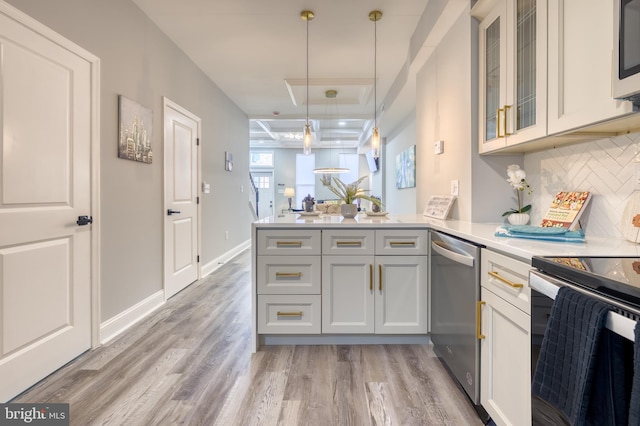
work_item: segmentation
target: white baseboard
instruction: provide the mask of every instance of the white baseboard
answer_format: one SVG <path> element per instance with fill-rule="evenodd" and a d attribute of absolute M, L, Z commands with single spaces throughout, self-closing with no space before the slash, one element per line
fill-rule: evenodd
<path fill-rule="evenodd" d="M 147 316 L 165 303 L 164 295 L 164 291 L 160 290 L 135 305 L 100 324 L 100 333 L 99 340 L 101 344 L 105 344 Z"/>
<path fill-rule="evenodd" d="M 239 254 L 251 246 L 251 240 L 249 239 L 220 256 L 205 264 L 201 265 L 201 278 L 205 277 L 220 267 L 225 263 Z"/>

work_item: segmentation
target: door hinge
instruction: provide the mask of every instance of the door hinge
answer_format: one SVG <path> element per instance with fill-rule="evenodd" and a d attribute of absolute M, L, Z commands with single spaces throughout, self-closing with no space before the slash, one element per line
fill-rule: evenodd
<path fill-rule="evenodd" d="M 200 198 L 198 195 L 196 198 L 197 204 L 201 203 L 200 202 Z"/>
<path fill-rule="evenodd" d="M 201 256 L 197 255 L 197 263 L 201 262 L 200 261 L 200 257 Z"/>
<path fill-rule="evenodd" d="M 196 138 L 196 145 L 199 146 L 200 144 L 200 139 L 198 138 Z"/>

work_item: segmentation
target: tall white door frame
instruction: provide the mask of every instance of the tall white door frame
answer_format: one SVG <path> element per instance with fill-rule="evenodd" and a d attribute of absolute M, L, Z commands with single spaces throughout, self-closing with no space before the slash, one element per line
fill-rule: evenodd
<path fill-rule="evenodd" d="M 164 205 L 163 209 L 164 221 L 164 288 L 165 300 L 200 278 L 201 274 L 199 261 L 201 225 L 201 209 L 199 201 L 199 183 L 201 179 L 201 163 L 199 142 L 201 137 L 201 119 L 181 106 L 164 97 L 163 102 L 164 146 Z"/>
<path fill-rule="evenodd" d="M 33 287 L 37 281 L 26 282 L 22 271 L 42 269 L 46 265 L 33 265 L 33 258 L 26 257 L 29 252 L 39 253 L 53 272 L 50 280 L 66 290 L 56 292 L 63 296 L 40 301 L 47 307 L 48 319 L 55 317 L 56 322 L 31 321 L 30 328 L 24 330 L 33 334 L 32 340 L 15 338 L 16 324 L 5 317 L 0 335 L 12 337 L 2 364 L 6 370 L 0 386 L 0 402 L 12 397 L 65 364 L 83 351 L 99 345 L 100 321 L 100 180 L 100 60 L 89 52 L 10 5 L 0 0 L 1 40 L 9 45 L 3 58 L 7 63 L 4 84 L 13 88 L 13 93 L 5 92 L 9 104 L 0 114 L 10 113 L 9 123 L 18 123 L 23 131 L 29 127 L 24 120 L 24 103 L 49 87 L 62 97 L 52 97 L 42 104 L 57 112 L 55 105 L 65 106 L 69 110 L 71 127 L 60 124 L 65 122 L 52 116 L 49 120 L 51 126 L 36 132 L 24 131 L 28 149 L 48 148 L 37 135 L 51 130 L 50 141 L 68 149 L 73 145 L 69 159 L 56 155 L 62 162 L 54 180 L 47 179 L 49 171 L 34 174 L 30 182 L 21 190 L 15 178 L 19 172 L 20 156 L 12 154 L 4 157 L 3 176 L 11 191 L 3 195 L 2 202 L 7 204 L 3 210 L 4 240 L 2 254 L 6 268 L 0 278 L 14 293 L 21 288 L 23 283 Z M 65 253 L 79 252 L 74 246 L 76 238 L 82 248 L 73 261 L 84 265 L 81 274 L 76 274 L 75 266 L 70 269 L 72 276 L 56 267 L 55 258 L 47 258 L 47 253 L 67 257 Z M 3 145 L 11 146 L 12 129 L 3 128 Z M 28 310 L 21 312 L 11 299 L 12 310 L 20 318 L 30 315 Z M 91 216 L 93 222 L 81 227 L 79 215 Z M 60 191 L 47 195 L 48 188 L 68 188 L 75 192 Z M 37 64 L 40 70 L 21 75 L 22 70 L 36 71 L 26 64 Z M 69 338 L 71 330 L 79 330 L 73 341 Z M 29 87 L 30 79 L 39 83 L 40 87 Z M 30 297 L 24 287 L 18 297 Z M 46 75 L 52 78 L 37 79 Z M 79 312 L 75 306 L 83 306 Z M 76 111 L 84 112 L 76 116 Z"/>

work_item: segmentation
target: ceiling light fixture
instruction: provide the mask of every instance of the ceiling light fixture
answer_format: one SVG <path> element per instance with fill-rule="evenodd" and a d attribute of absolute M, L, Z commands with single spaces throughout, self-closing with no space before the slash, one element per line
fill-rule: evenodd
<path fill-rule="evenodd" d="M 382 11 L 375 10 L 369 13 L 369 19 L 374 22 L 374 125 L 372 131 L 371 141 L 372 151 L 372 156 L 377 159 L 380 153 L 380 141 L 379 130 L 377 126 L 377 23 L 382 17 Z"/>
<path fill-rule="evenodd" d="M 314 19 L 314 12 L 307 10 L 301 12 L 302 20 L 306 21 L 306 123 L 304 128 L 303 147 L 303 153 L 307 155 L 311 154 L 311 135 L 309 119 L 309 22 Z"/>
<path fill-rule="evenodd" d="M 331 105 L 335 103 L 336 113 L 337 116 L 337 90 L 330 89 L 325 91 L 325 95 L 328 100 L 329 98 L 329 124 L 328 124 L 330 133 L 329 138 L 329 163 L 332 164 L 333 151 L 331 146 L 333 137 L 332 133 L 333 123 L 331 111 Z M 348 168 L 336 167 L 322 167 L 320 168 L 315 168 L 313 173 L 320 174 L 334 174 L 347 173 L 350 171 Z"/>

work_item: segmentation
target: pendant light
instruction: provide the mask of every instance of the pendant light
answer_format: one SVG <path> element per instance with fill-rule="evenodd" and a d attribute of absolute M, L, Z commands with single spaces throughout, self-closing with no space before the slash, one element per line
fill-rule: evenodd
<path fill-rule="evenodd" d="M 374 125 L 372 131 L 371 141 L 372 151 L 372 155 L 375 159 L 379 158 L 380 148 L 380 140 L 379 131 L 377 125 L 377 23 L 382 17 L 382 11 L 375 10 L 369 13 L 369 19 L 374 22 Z"/>
<path fill-rule="evenodd" d="M 337 90 L 330 89 L 325 91 L 325 95 L 328 100 L 328 106 L 329 128 L 330 132 L 329 139 L 329 162 L 331 165 L 333 156 L 332 141 L 332 136 L 333 120 L 332 109 L 331 105 L 335 103 L 336 115 L 337 119 L 337 102 L 336 98 L 338 93 Z M 334 174 L 347 173 L 351 170 L 347 168 L 337 167 L 322 167 L 320 168 L 316 168 L 312 171 L 317 174 Z"/>
<path fill-rule="evenodd" d="M 309 22 L 314 19 L 314 12 L 307 10 L 301 11 L 301 17 L 306 23 L 306 123 L 304 128 L 303 145 L 303 153 L 307 155 L 311 154 L 311 135 L 309 119 Z"/>

